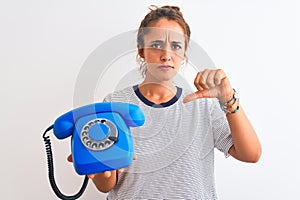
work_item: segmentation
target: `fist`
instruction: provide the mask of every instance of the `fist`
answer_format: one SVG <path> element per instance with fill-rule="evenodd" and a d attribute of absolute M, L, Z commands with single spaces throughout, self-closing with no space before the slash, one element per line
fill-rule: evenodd
<path fill-rule="evenodd" d="M 205 70 L 197 73 L 197 74 L 194 80 L 194 84 L 197 89 L 197 91 L 186 96 L 183 101 L 185 103 L 201 98 L 217 98 L 221 102 L 225 102 L 229 100 L 233 95 L 233 90 L 227 77 L 225 73 L 222 69 L 210 70 L 212 69 L 207 69 Z"/>

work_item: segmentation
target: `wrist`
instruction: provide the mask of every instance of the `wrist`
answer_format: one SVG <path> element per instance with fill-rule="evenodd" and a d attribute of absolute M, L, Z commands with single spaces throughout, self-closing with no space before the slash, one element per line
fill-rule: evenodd
<path fill-rule="evenodd" d="M 220 103 L 223 104 L 232 102 L 234 98 L 234 95 L 236 95 L 236 92 L 234 88 L 229 88 L 231 89 L 225 89 L 224 93 L 225 93 L 224 95 L 217 97 Z"/>
<path fill-rule="evenodd" d="M 239 102 L 239 98 L 235 98 L 234 102 L 230 105 L 229 104 L 224 112 L 227 114 L 231 114 L 236 113 L 238 112 L 240 107 Z"/>
<path fill-rule="evenodd" d="M 237 93 L 234 88 L 233 90 L 232 88 L 232 94 L 228 96 L 230 98 L 227 98 L 228 100 L 224 102 L 223 100 L 223 102 L 219 99 L 220 106 L 223 112 L 227 114 L 230 114 L 235 113 L 239 111 L 239 98 L 237 97 Z"/>

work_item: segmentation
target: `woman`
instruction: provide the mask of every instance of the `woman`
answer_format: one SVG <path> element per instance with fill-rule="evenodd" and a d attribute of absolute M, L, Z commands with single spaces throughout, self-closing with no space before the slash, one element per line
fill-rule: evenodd
<path fill-rule="evenodd" d="M 197 91 L 193 93 L 192 91 L 174 85 L 173 79 L 183 63 L 186 59 L 186 51 L 190 38 L 190 29 L 178 7 L 169 6 L 152 9 L 145 17 L 140 25 L 137 38 L 138 58 L 144 77 L 143 83 L 112 93 L 106 97 L 104 101 L 118 101 L 137 104 L 143 110 L 146 118 L 145 125 L 132 130 L 134 138 L 136 156 L 132 165 L 125 170 L 109 171 L 89 176 L 100 192 L 109 192 L 108 199 L 217 199 L 214 181 L 214 148 L 218 149 L 224 153 L 226 157 L 231 156 L 241 161 L 248 162 L 257 162 L 261 154 L 261 147 L 256 134 L 246 116 L 224 71 L 220 69 L 214 70 L 205 70 L 197 74 L 194 81 Z"/>

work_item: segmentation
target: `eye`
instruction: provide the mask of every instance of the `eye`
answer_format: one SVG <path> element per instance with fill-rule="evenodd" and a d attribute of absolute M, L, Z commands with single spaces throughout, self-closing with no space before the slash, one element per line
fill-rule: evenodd
<path fill-rule="evenodd" d="M 161 43 L 153 43 L 153 45 L 152 43 L 150 47 L 154 49 L 162 49 L 162 47 Z"/>
<path fill-rule="evenodd" d="M 172 49 L 178 50 L 182 49 L 182 46 L 179 44 L 175 43 L 173 44 L 172 45 Z"/>

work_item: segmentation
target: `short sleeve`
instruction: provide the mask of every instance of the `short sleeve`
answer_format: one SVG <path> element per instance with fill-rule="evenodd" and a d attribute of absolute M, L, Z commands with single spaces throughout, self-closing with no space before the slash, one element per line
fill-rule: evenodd
<path fill-rule="evenodd" d="M 230 156 L 228 152 L 231 147 L 233 144 L 230 128 L 225 114 L 221 109 L 217 99 L 214 99 L 213 101 L 211 113 L 212 121 L 212 129 L 214 137 L 214 146 L 219 150 L 224 153 L 225 157 L 229 157 Z"/>
<path fill-rule="evenodd" d="M 112 100 L 112 94 L 108 94 L 103 100 L 103 102 L 111 102 Z"/>

